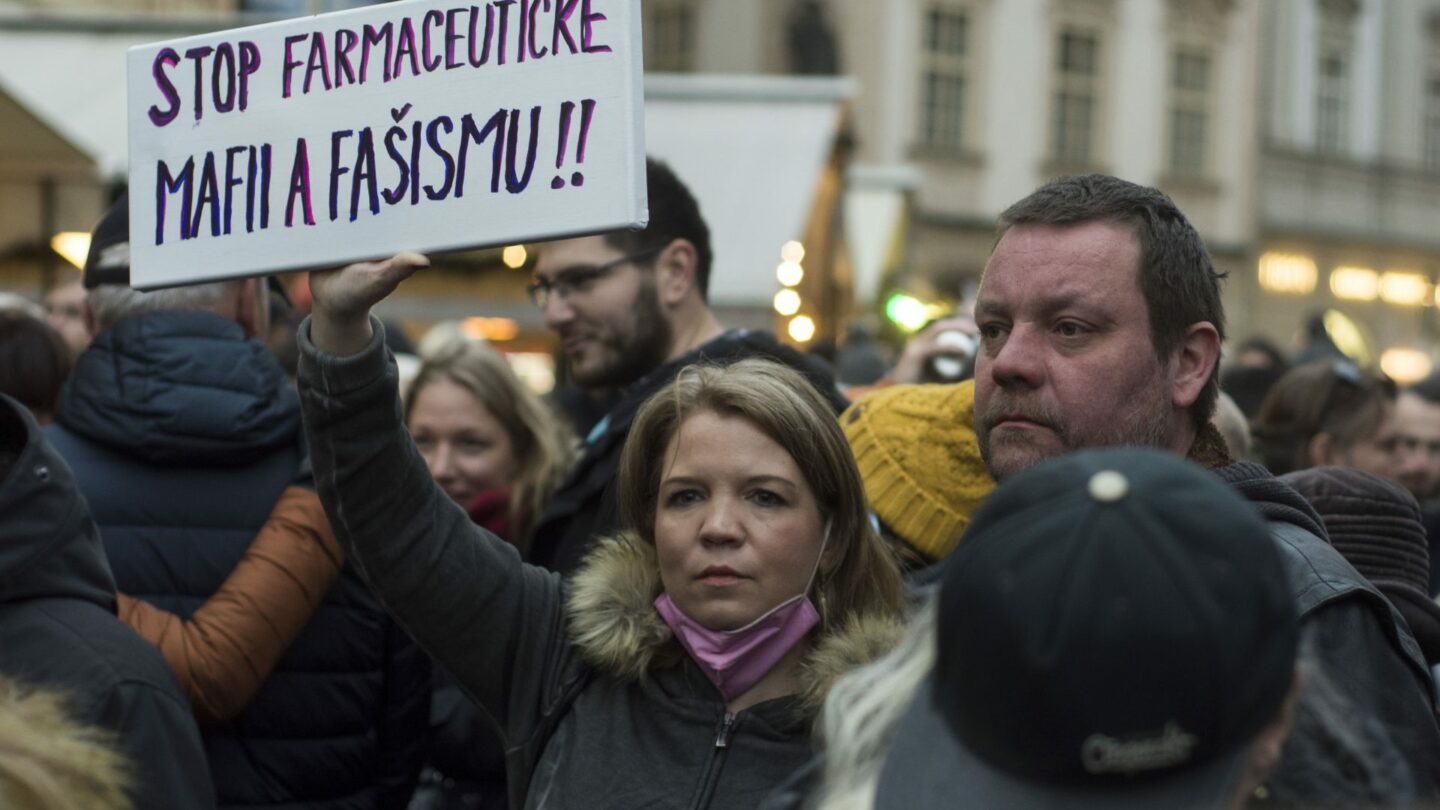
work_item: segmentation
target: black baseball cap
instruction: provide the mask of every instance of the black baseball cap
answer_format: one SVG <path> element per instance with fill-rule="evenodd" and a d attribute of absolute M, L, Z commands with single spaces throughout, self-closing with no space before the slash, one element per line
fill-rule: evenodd
<path fill-rule="evenodd" d="M 1123 448 L 1079 452 L 1051 461 L 1009 479 L 986 501 L 946 566 L 939 589 L 935 665 L 904 714 L 879 777 L 875 808 L 984 807 L 1220 808 L 1232 801 L 1250 741 L 1278 714 L 1292 685 L 1299 630 L 1282 562 L 1266 527 L 1249 504 L 1209 472 L 1179 457 L 1153 449 Z"/>

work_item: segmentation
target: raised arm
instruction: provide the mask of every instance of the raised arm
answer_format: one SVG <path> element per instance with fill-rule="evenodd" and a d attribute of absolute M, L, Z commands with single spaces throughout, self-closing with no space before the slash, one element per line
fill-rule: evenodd
<path fill-rule="evenodd" d="M 300 328 L 299 388 L 317 487 L 338 538 L 381 601 L 422 646 L 447 667 L 511 738 L 528 733 L 549 697 L 574 674 L 569 644 L 565 636 L 560 579 L 547 571 L 523 564 L 512 546 L 471 523 L 464 511 L 438 488 L 404 428 L 397 393 L 397 371 L 383 344 L 383 330 L 368 310 L 404 278 L 429 262 L 414 254 L 403 254 L 383 262 L 355 264 L 340 270 L 312 274 L 313 314 Z"/>
<path fill-rule="evenodd" d="M 294 485 L 283 492 L 265 525 L 220 588 L 187 620 L 144 601 L 119 594 L 119 618 L 159 650 L 183 687 L 197 720 L 203 725 L 224 724 L 243 711 L 311 617 L 344 565 L 344 557 L 326 519 L 316 492 Z"/>

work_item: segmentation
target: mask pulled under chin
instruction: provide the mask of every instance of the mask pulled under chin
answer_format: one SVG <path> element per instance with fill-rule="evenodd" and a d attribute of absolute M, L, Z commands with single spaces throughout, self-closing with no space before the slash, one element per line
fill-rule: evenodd
<path fill-rule="evenodd" d="M 682 645 L 728 703 L 751 689 L 819 622 L 819 614 L 810 599 L 802 593 L 782 603 L 744 627 L 730 631 L 716 631 L 705 627 L 678 608 L 667 593 L 662 593 L 655 601 L 656 609 Z"/>

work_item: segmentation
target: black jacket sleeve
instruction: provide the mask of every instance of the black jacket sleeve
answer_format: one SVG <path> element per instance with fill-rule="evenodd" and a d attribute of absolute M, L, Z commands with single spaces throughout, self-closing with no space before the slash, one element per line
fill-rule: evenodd
<path fill-rule="evenodd" d="M 473 524 L 463 510 L 438 489 L 403 425 L 397 393 L 398 372 L 383 343 L 383 327 L 373 318 L 374 339 L 363 351 L 344 359 L 321 352 L 309 339 L 309 321 L 301 324 L 299 381 L 304 419 L 317 486 L 335 533 L 376 595 L 409 633 L 459 680 L 464 689 L 490 714 L 511 744 L 530 737 L 578 666 L 566 635 L 561 581 L 557 575 L 522 563 L 513 546 Z"/>
<path fill-rule="evenodd" d="M 166 691 L 146 682 L 132 681 L 119 685 L 100 709 L 98 725 L 115 731 L 119 748 L 134 766 L 131 794 L 135 807 L 182 810 L 214 808 L 216 800 L 203 744 L 189 707 L 180 699 L 178 690 Z"/>

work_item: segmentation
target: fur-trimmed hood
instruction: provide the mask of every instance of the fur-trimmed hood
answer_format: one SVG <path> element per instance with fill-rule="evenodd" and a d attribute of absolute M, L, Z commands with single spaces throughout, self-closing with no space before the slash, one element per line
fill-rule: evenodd
<path fill-rule="evenodd" d="M 566 605 L 572 639 L 589 665 L 622 681 L 637 681 L 657 670 L 679 664 L 686 655 L 653 604 L 662 591 L 656 548 L 631 531 L 600 540 L 572 579 Z M 803 660 L 800 678 L 803 689 L 800 696 L 802 713 L 813 717 L 836 680 L 850 670 L 870 662 L 889 651 L 904 633 L 901 617 L 871 614 L 853 617 L 815 642 Z"/>

